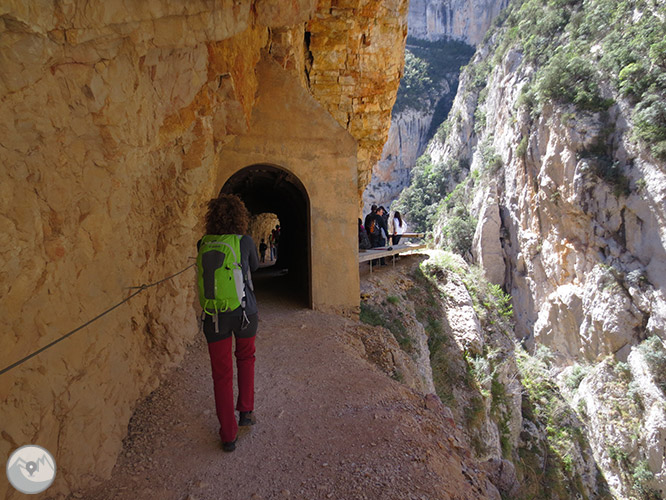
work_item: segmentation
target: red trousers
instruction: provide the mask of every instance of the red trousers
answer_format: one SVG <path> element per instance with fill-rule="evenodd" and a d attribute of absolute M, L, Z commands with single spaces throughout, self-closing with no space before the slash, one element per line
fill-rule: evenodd
<path fill-rule="evenodd" d="M 213 342 L 208 344 L 212 370 L 216 411 L 220 425 L 220 436 L 223 442 L 230 442 L 235 441 L 238 427 L 234 409 L 233 394 L 233 376 L 232 341 L 233 335 L 228 338 Z M 236 410 L 243 412 L 254 411 L 254 376 L 255 354 L 255 337 L 247 338 L 236 338 L 236 344 L 235 355 L 237 368 L 238 390 L 238 396 Z"/>

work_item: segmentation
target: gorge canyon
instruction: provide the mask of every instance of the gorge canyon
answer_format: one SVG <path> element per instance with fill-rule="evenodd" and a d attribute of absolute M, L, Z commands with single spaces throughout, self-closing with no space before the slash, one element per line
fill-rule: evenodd
<path fill-rule="evenodd" d="M 279 221 L 293 259 L 283 270 L 298 293 L 300 309 L 315 309 L 317 321 L 339 326 L 346 345 L 335 356 L 356 367 L 367 362 L 378 392 L 396 398 L 393 418 L 413 432 L 422 457 L 396 458 L 460 490 L 442 491 L 438 498 L 659 499 L 666 495 L 666 29 L 666 7 L 658 0 L 411 0 L 197 0 L 183 3 L 164 0 L 93 2 L 78 0 L 28 2 L 7 0 L 0 5 L 0 157 L 2 161 L 0 305 L 4 331 L 0 339 L 0 449 L 4 457 L 23 444 L 37 443 L 55 452 L 59 476 L 48 494 L 60 499 L 104 483 L 117 463 L 133 412 L 181 362 L 199 338 L 191 264 L 207 201 L 221 192 L 236 192 L 246 201 L 255 221 L 255 240 Z M 395 268 L 359 273 L 356 224 L 374 202 L 402 211 L 411 230 L 425 231 L 430 248 L 422 258 L 408 257 Z M 117 304 L 118 308 L 33 358 L 26 357 Z M 300 312 L 290 325 L 309 337 L 319 333 Z M 0 497 L 19 498 L 3 480 Z"/>

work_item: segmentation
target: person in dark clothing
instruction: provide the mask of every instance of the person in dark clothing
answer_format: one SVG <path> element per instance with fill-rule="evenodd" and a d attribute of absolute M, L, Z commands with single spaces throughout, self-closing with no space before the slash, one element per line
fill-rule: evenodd
<path fill-rule="evenodd" d="M 366 229 L 368 232 L 372 248 L 381 247 L 387 243 L 382 233 L 382 229 L 387 236 L 388 234 L 388 227 L 384 218 L 384 211 L 383 207 L 379 207 L 375 212 L 370 214 L 367 218 Z"/>
<path fill-rule="evenodd" d="M 372 248 L 382 247 L 387 243 L 382 233 L 382 229 L 387 236 L 389 234 L 387 226 L 383 216 L 384 212 L 383 206 L 379 208 L 369 214 L 366 218 L 366 223 L 365 227 L 369 237 Z M 372 261 L 372 266 L 378 263 L 381 265 L 386 265 L 383 256 L 377 263 L 377 259 Z"/>
<path fill-rule="evenodd" d="M 364 227 L 366 228 L 366 232 L 368 231 L 369 223 L 372 216 L 372 215 L 376 213 L 377 209 L 377 205 L 373 204 L 371 207 L 371 211 L 366 215 L 364 222 Z"/>
<path fill-rule="evenodd" d="M 220 434 L 223 450 L 229 452 L 234 451 L 236 444 L 238 425 L 243 426 L 253 425 L 256 421 L 253 414 L 254 404 L 255 337 L 258 323 L 258 310 L 250 273 L 259 267 L 256 246 L 251 237 L 245 234 L 240 240 L 241 266 L 245 287 L 246 300 L 245 309 L 239 307 L 231 311 L 218 313 L 216 318 L 208 314 L 204 314 L 203 331 L 206 336 L 211 363 L 216 411 L 220 426 Z M 206 217 L 206 233 L 215 235 L 234 234 L 242 235 L 246 233 L 249 225 L 249 214 L 240 198 L 235 195 L 223 195 L 209 201 Z M 234 407 L 233 388 L 232 333 L 236 340 L 235 356 L 237 369 L 238 397 L 235 409 L 239 411 L 239 420 L 237 425 Z"/>
<path fill-rule="evenodd" d="M 359 249 L 368 249 L 372 247 L 369 240 L 368 235 L 362 223 L 360 218 L 358 218 L 358 239 Z"/>
<path fill-rule="evenodd" d="M 383 206 L 378 207 L 378 211 L 380 210 L 382 211 L 382 215 L 381 215 L 384 221 L 386 228 L 388 228 L 389 213 L 388 212 Z M 390 242 L 389 234 L 387 230 L 384 235 L 386 240 Z"/>
<path fill-rule="evenodd" d="M 260 258 L 260 262 L 263 263 L 265 262 L 265 256 L 267 248 L 268 248 L 264 240 L 264 238 L 262 238 L 259 246 Z"/>

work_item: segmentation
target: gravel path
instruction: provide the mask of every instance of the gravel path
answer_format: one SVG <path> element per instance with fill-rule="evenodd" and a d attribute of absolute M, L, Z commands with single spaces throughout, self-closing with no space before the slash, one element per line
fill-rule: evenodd
<path fill-rule="evenodd" d="M 124 446 L 111 478 L 96 488 L 73 495 L 77 499 L 162 499 L 166 500 L 322 498 L 347 499 L 484 499 L 477 483 L 483 483 L 464 449 L 460 447 L 452 422 L 446 419 L 438 402 L 409 390 L 368 363 L 350 342 L 358 323 L 342 317 L 299 308 L 275 294 L 259 296 L 260 320 L 257 341 L 256 386 L 256 425 L 242 430 L 234 453 L 223 453 L 219 440 L 208 355 L 203 337 L 194 342 L 181 365 L 135 410 Z"/>

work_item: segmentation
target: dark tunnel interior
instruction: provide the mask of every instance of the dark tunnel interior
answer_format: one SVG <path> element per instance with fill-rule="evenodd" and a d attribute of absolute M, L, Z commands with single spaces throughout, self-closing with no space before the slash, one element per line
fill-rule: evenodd
<path fill-rule="evenodd" d="M 238 195 L 242 200 L 251 214 L 272 213 L 276 214 L 280 222 L 281 232 L 276 263 L 268 274 L 280 277 L 282 292 L 288 292 L 297 302 L 306 307 L 312 307 L 310 276 L 310 206 L 306 190 L 298 178 L 289 172 L 278 167 L 263 164 L 245 167 L 234 174 L 223 186 L 221 193 Z M 289 290 L 283 290 L 286 285 Z"/>

